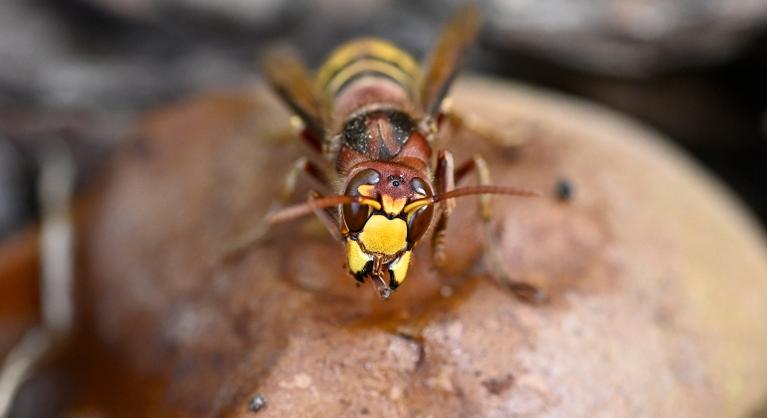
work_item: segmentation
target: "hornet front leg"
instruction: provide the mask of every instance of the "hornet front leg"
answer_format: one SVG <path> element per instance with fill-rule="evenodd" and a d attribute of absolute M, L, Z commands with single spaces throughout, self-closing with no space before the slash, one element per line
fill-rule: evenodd
<path fill-rule="evenodd" d="M 304 156 L 294 162 L 285 176 L 280 191 L 280 198 L 271 204 L 269 211 L 275 211 L 288 205 L 294 199 L 299 179 L 303 177 L 315 186 L 326 192 L 331 189 L 324 171 L 317 165 Z M 263 239 L 269 231 L 271 224 L 263 220 L 227 246 L 224 254 L 238 253 Z M 330 230 L 328 222 L 338 225 L 330 214 L 325 210 L 314 212 L 323 224 Z M 310 199 L 323 196 L 320 192 L 312 191 L 309 197 Z M 336 228 L 335 233 L 330 233 L 336 237 L 340 237 L 340 234 Z"/>
<path fill-rule="evenodd" d="M 498 283 L 507 288 L 519 299 L 532 303 L 541 303 L 545 298 L 544 293 L 532 285 L 514 279 L 504 270 L 499 250 L 499 246 L 492 227 L 491 195 L 480 195 L 478 210 L 482 226 L 485 249 L 483 256 L 483 260 L 490 274 Z M 482 157 L 477 155 L 453 170 L 453 157 L 448 151 L 441 151 L 438 157 L 436 175 L 436 181 L 439 193 L 443 193 L 451 190 L 469 174 L 473 172 L 477 174 L 477 183 L 481 186 L 487 186 L 492 184 L 488 167 L 486 162 Z M 439 267 L 444 265 L 445 257 L 444 245 L 447 223 L 454 204 L 450 198 L 446 203 L 437 221 L 432 239 L 432 255 L 435 266 Z"/>

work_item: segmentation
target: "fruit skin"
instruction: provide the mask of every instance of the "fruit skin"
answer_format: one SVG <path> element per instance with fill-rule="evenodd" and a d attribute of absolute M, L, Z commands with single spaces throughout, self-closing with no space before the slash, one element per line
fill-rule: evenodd
<path fill-rule="evenodd" d="M 232 258 L 222 258 L 222 249 L 246 229 L 255 226 L 279 190 L 280 174 L 301 151 L 299 141 L 273 134 L 287 126 L 288 116 L 262 87 L 194 98 L 152 113 L 92 190 L 80 216 L 83 279 L 80 290 L 85 345 L 99 353 L 83 361 L 80 393 L 75 407 L 107 410 L 109 416 L 251 416 L 247 402 L 258 393 L 270 400 L 258 416 L 431 416 L 708 417 L 750 416 L 767 402 L 767 303 L 767 244 L 756 223 L 720 185 L 656 135 L 631 121 L 591 105 L 513 84 L 469 77 L 456 85 L 455 105 L 506 130 L 532 135 L 522 149 L 504 149 L 464 136 L 447 144 L 459 162 L 478 152 L 487 157 L 495 182 L 552 192 L 539 199 L 494 199 L 494 214 L 505 267 L 514 277 L 536 283 L 549 293 L 550 302 L 542 307 L 523 304 L 482 274 L 476 206 L 469 198 L 456 208 L 448 233 L 446 273 L 437 273 L 429 267 L 428 245 L 416 249 L 407 285 L 384 303 L 365 287 L 357 288 L 343 269 L 344 251 L 312 220 L 277 227 L 266 242 Z M 103 387 L 105 363 L 120 365 L 110 378 L 127 401 L 115 402 Z M 559 201 L 552 191 L 563 176 L 578 190 L 570 201 Z"/>

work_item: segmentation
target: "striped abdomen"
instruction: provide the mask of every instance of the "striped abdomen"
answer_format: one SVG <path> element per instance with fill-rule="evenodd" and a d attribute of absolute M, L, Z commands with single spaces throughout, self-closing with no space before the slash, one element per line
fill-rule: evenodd
<path fill-rule="evenodd" d="M 408 54 L 386 41 L 374 39 L 360 39 L 344 44 L 333 52 L 318 72 L 316 80 L 316 87 L 321 96 L 323 108 L 331 129 L 337 128 L 352 114 L 365 107 L 373 105 L 400 109 L 408 112 L 412 111 L 417 92 L 416 85 L 420 70 L 414 59 Z"/>

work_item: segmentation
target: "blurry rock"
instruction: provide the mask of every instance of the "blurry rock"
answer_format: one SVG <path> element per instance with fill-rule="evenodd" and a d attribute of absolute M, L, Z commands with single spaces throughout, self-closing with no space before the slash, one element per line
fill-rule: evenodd
<path fill-rule="evenodd" d="M 767 22 L 767 3 L 750 0 L 675 1 L 589 0 L 567 1 L 489 0 L 482 3 L 488 19 L 487 41 L 495 46 L 512 51 L 523 51 L 553 60 L 564 66 L 605 74 L 635 77 L 670 69 L 715 64 L 731 58 L 763 31 Z M 367 22 L 367 26 L 381 24 L 389 27 L 388 36 L 397 36 L 397 31 L 390 28 L 401 27 L 404 18 L 418 23 L 407 27 L 433 28 L 462 2 L 431 2 L 417 4 L 397 3 L 386 0 L 369 0 L 362 2 L 327 0 L 318 2 L 261 0 L 257 1 L 229 0 L 223 1 L 201 0 L 141 0 L 128 2 L 117 0 L 88 0 L 112 12 L 140 19 L 161 19 L 170 23 L 184 16 L 191 16 L 198 21 L 213 20 L 229 22 L 240 27 L 279 27 L 282 35 L 289 33 L 310 43 L 316 43 L 318 36 L 327 38 L 331 33 L 358 26 L 361 20 Z M 420 49 L 425 38 L 414 37 L 410 45 Z M 317 32 L 319 22 L 326 32 Z"/>
<path fill-rule="evenodd" d="M 120 15 L 136 19 L 156 19 L 160 16 L 164 16 L 173 11 L 183 14 L 187 14 L 207 16 L 214 18 L 221 18 L 248 24 L 263 24 L 277 16 L 285 10 L 287 2 L 276 0 L 222 0 L 218 1 L 198 0 L 133 0 L 129 1 L 117 0 L 85 0 L 90 3 L 97 5 Z"/>
<path fill-rule="evenodd" d="M 90 177 L 104 161 L 104 157 L 118 139 L 127 135 L 133 123 L 132 118 L 124 114 L 94 111 L 45 111 L 24 105 L 0 105 L 0 239 L 6 238 L 11 234 L 34 222 L 37 214 L 37 175 L 42 158 L 52 149 L 67 149 L 73 157 L 78 167 L 78 178 L 81 183 Z"/>
<path fill-rule="evenodd" d="M 362 16 L 371 14 L 386 7 L 390 9 L 396 7 L 392 0 L 362 0 L 358 1 L 336 0 L 325 0 L 310 2 L 298 0 L 283 1 L 277 0 L 136 0 L 129 1 L 115 0 L 85 0 L 89 3 L 123 16 L 140 20 L 155 20 L 162 19 L 170 21 L 178 19 L 191 18 L 212 21 L 225 21 L 240 26 L 273 26 L 288 18 L 302 15 L 306 18 L 324 20 L 329 16 L 353 20 Z M 407 9 L 412 6 L 400 5 L 401 8 Z"/>
<path fill-rule="evenodd" d="M 767 2 L 750 0 L 672 1 L 656 0 L 646 1 L 624 0 L 559 0 L 542 2 L 533 0 L 487 0 L 490 42 L 502 48 L 513 50 L 526 50 L 538 56 L 544 56 L 564 66 L 615 76 L 640 76 L 675 68 L 694 67 L 715 64 L 731 58 L 764 31 L 767 21 Z"/>
<path fill-rule="evenodd" d="M 767 247 L 756 225 L 719 185 L 653 135 L 623 119 L 581 103 L 517 87 L 473 80 L 458 86 L 456 104 L 502 127 L 521 122 L 537 125 L 539 135 L 520 152 L 495 148 L 468 136 L 448 142 L 460 161 L 478 151 L 487 156 L 496 182 L 550 190 L 565 176 L 579 192 L 566 204 L 553 197 L 496 200 L 495 210 L 504 265 L 516 278 L 538 284 L 550 293 L 550 305 L 525 306 L 482 274 L 475 205 L 469 200 L 460 203 L 448 235 L 450 262 L 447 275 L 431 270 L 426 245 L 418 250 L 410 277 L 389 302 L 380 301 L 369 284 L 357 288 L 343 269 L 343 250 L 314 221 L 306 219 L 274 229 L 268 241 L 237 258 L 222 258 L 222 249 L 246 229 L 257 225 L 279 188 L 280 174 L 303 151 L 298 142 L 282 134 L 288 116 L 263 89 L 197 98 L 152 114 L 90 197 L 81 221 L 83 272 L 81 303 L 85 331 L 79 365 L 81 386 L 75 412 L 113 416 L 251 417 L 249 403 L 257 394 L 269 400 L 262 416 L 570 416 L 736 417 L 754 413 L 767 396 L 767 323 L 754 319 L 767 317 Z"/>
<path fill-rule="evenodd" d="M 23 179 L 23 169 L 18 151 L 4 138 L 0 138 L 0 240 L 4 239 L 14 228 L 24 220 L 27 207 L 27 197 Z"/>
<path fill-rule="evenodd" d="M 252 61 L 243 66 L 232 57 L 232 49 L 202 41 L 196 42 L 184 38 L 195 36 L 186 32 L 173 34 L 173 24 L 156 26 L 127 21 L 109 14 L 77 7 L 70 8 L 20 0 L 11 0 L 0 5 L 0 57 L 5 64 L 0 69 L 0 105 L 33 105 L 46 110 L 64 109 L 68 111 L 85 110 L 117 113 L 130 115 L 148 105 L 177 96 L 183 92 L 236 83 L 252 71 Z M 251 42 L 250 53 L 254 54 Z"/>

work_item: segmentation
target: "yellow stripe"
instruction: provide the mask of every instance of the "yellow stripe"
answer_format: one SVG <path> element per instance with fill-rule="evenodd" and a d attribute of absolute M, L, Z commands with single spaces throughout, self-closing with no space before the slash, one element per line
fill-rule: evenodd
<path fill-rule="evenodd" d="M 372 71 L 384 74 L 395 80 L 407 90 L 409 94 L 412 94 L 412 88 L 414 80 L 406 74 L 400 69 L 390 64 L 384 62 L 368 59 L 364 59 L 356 62 L 344 68 L 331 79 L 325 89 L 326 98 L 332 99 L 346 82 L 357 75 L 364 72 Z"/>
<path fill-rule="evenodd" d="M 410 85 L 417 79 L 420 72 L 419 66 L 411 56 L 387 41 L 369 38 L 351 41 L 341 46 L 334 51 L 320 68 L 316 78 L 316 86 L 319 91 L 324 91 L 334 95 L 336 89 L 351 77 L 361 71 L 370 70 L 379 71 L 401 82 L 406 86 Z M 378 60 L 369 58 L 349 64 L 363 56 L 374 57 Z M 355 67 L 354 71 L 344 67 Z M 357 65 L 364 62 L 366 65 Z M 332 81 L 333 87 L 329 86 Z"/>

